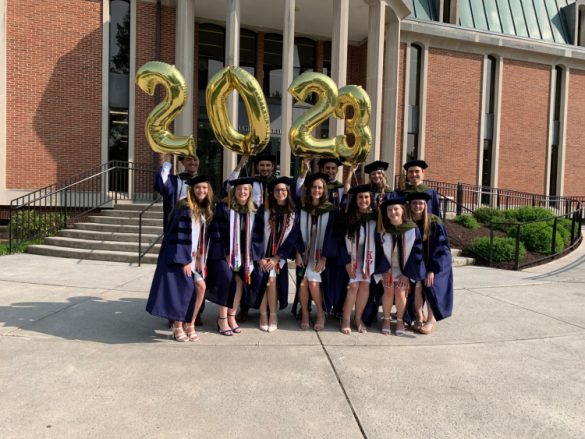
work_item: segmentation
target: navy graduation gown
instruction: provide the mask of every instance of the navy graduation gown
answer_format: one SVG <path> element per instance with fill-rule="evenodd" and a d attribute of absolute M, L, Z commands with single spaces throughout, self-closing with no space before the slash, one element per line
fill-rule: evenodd
<path fill-rule="evenodd" d="M 230 244 L 229 209 L 226 203 L 222 202 L 217 204 L 215 214 L 210 229 L 210 244 L 207 262 L 208 269 L 206 299 L 222 306 L 232 307 L 236 288 L 236 273 L 231 270 L 228 263 Z M 256 262 L 262 257 L 263 227 L 263 209 L 259 209 L 255 216 L 251 239 L 252 243 L 251 255 L 254 262 L 254 269 L 251 275 L 251 285 L 245 285 L 242 297 L 242 303 L 247 303 L 250 289 L 258 288 L 259 276 L 259 268 Z"/>
<path fill-rule="evenodd" d="M 192 262 L 192 245 L 191 214 L 188 206 L 180 205 L 175 210 L 173 216 L 169 218 L 168 231 L 163 240 L 146 308 L 150 314 L 170 320 L 179 321 L 190 321 L 193 315 L 195 299 L 195 286 L 193 277 L 185 276 L 183 266 Z"/>
<path fill-rule="evenodd" d="M 280 311 L 288 306 L 289 279 L 287 259 L 294 259 L 296 252 L 298 243 L 299 225 L 299 216 L 296 212 L 292 227 L 288 235 L 277 249 L 276 253 L 285 264 L 276 275 L 276 282 L 277 295 Z M 264 296 L 269 279 L 269 273 L 262 272 L 258 265 L 258 281 L 255 288 L 251 288 L 248 298 L 248 307 L 259 308 Z M 270 237 L 264 236 L 269 244 L 262 257 L 270 257 L 274 256 L 270 247 L 271 239 L 279 239 L 272 236 L 270 231 Z M 284 226 L 284 215 L 270 212 L 270 217 L 275 216 L 278 226 L 278 231 Z M 268 215 L 265 214 L 264 219 L 265 235 L 267 224 L 266 220 Z"/>
<path fill-rule="evenodd" d="M 186 182 L 177 176 L 171 174 L 170 172 L 171 168 L 170 163 L 166 162 L 161 168 L 155 177 L 154 189 L 163 197 L 163 230 L 166 231 L 169 220 L 169 216 L 173 209 L 181 198 L 181 194 L 186 188 Z M 165 172 L 168 173 L 166 180 L 162 178 Z"/>

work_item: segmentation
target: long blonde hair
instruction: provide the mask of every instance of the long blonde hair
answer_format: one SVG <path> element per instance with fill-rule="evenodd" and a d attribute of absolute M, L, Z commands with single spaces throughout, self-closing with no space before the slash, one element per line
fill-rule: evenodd
<path fill-rule="evenodd" d="M 249 196 L 247 202 L 247 204 L 248 212 L 253 213 L 257 212 L 257 207 L 254 202 L 253 197 L 253 185 L 251 184 L 244 185 L 249 187 Z M 229 191 L 227 203 L 229 209 L 231 206 L 233 201 L 235 201 L 235 190 L 236 186 L 232 186 Z"/>
<path fill-rule="evenodd" d="M 421 220 L 423 226 L 422 229 L 422 240 L 426 242 L 429 237 L 431 232 L 431 222 L 432 215 L 429 215 L 428 210 L 428 206 L 426 201 L 423 200 L 425 205 L 424 211 L 420 214 L 422 215 Z M 413 216 L 411 205 L 411 202 L 409 202 L 408 212 L 410 219 L 416 222 Z"/>
<path fill-rule="evenodd" d="M 202 202 L 198 201 L 194 193 L 194 187 L 197 185 L 190 186 L 187 195 L 187 200 L 193 217 L 198 218 L 202 216 L 205 218 L 206 223 L 210 223 L 213 217 L 213 203 L 214 195 L 213 190 L 209 182 L 205 182 L 208 187 L 208 192 L 206 196 Z"/>

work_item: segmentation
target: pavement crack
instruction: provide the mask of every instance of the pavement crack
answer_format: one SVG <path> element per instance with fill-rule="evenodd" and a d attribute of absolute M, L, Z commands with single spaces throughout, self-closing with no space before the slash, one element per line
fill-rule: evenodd
<path fill-rule="evenodd" d="M 366 439 L 368 438 L 357 413 L 345 388 L 343 384 L 336 368 L 320 336 L 319 332 L 316 332 L 316 334 L 322 349 L 325 354 L 328 361 L 333 371 L 338 383 L 351 410 L 353 416 L 361 433 L 363 438 Z"/>

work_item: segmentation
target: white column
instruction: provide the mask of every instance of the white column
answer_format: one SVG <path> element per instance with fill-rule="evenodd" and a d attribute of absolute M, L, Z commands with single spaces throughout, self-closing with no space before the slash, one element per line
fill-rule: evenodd
<path fill-rule="evenodd" d="M 282 90 L 281 113 L 281 133 L 280 156 L 280 175 L 289 175 L 290 171 L 291 157 L 290 146 L 288 142 L 288 133 L 292 124 L 292 109 L 293 101 L 292 96 L 286 91 L 293 80 L 294 33 L 295 23 L 295 0 L 284 0 L 283 46 L 282 65 Z"/>
<path fill-rule="evenodd" d="M 227 5 L 228 7 L 226 19 L 226 36 L 225 59 L 226 65 L 239 66 L 240 38 L 240 0 L 228 0 Z M 225 179 L 236 166 L 237 155 L 234 153 L 224 148 L 223 169 L 223 175 Z M 235 127 L 238 127 L 238 104 L 236 92 L 234 91 L 229 98 L 227 106 L 230 119 Z"/>
<path fill-rule="evenodd" d="M 367 55 L 367 72 L 366 89 L 369 95 L 372 106 L 369 125 L 372 133 L 372 146 L 367 160 L 372 161 L 381 158 L 382 110 L 382 100 L 383 74 L 384 68 L 383 61 L 386 2 L 383 0 L 371 0 L 369 3 L 369 19 L 368 32 Z M 394 63 L 386 66 L 389 67 L 394 67 Z"/>
<path fill-rule="evenodd" d="M 109 49 L 110 27 L 110 4 L 109 0 L 104 0 L 102 10 L 102 97 L 101 132 L 101 163 L 106 163 L 108 159 L 109 123 Z"/>
<path fill-rule="evenodd" d="M 559 196 L 564 196 L 565 176 L 566 150 L 567 117 L 568 111 L 570 67 L 568 66 L 562 69 L 563 75 L 562 79 L 561 100 L 561 108 L 559 132 L 558 162 L 557 183 L 557 192 Z"/>
<path fill-rule="evenodd" d="M 387 173 L 388 181 L 392 187 L 395 179 L 396 167 L 397 160 L 401 161 L 401 157 L 396 157 L 397 135 L 398 129 L 397 125 L 398 103 L 399 72 L 400 62 L 400 19 L 390 10 L 388 23 L 386 25 L 386 42 L 384 54 L 384 63 L 385 67 L 383 92 L 384 102 L 383 139 L 381 147 L 380 156 L 381 160 L 388 162 L 389 166 Z"/>
<path fill-rule="evenodd" d="M 175 134 L 180 135 L 189 135 L 193 134 L 194 96 L 196 90 L 194 87 L 194 67 L 195 63 L 194 58 L 194 0 L 177 0 L 176 15 L 175 56 L 175 64 L 177 68 L 184 76 L 188 95 L 187 103 L 180 114 L 175 120 Z"/>
<path fill-rule="evenodd" d="M 6 0 L 0 0 L 0 176 L 0 204 L 8 204 L 10 200 L 6 193 L 6 177 L 7 173 L 6 154 L 6 95 L 7 91 L 6 64 Z"/>
<path fill-rule="evenodd" d="M 331 77 L 339 88 L 347 84 L 347 62 L 348 40 L 349 6 L 349 0 L 333 0 L 333 19 L 332 42 L 332 72 Z M 332 137 L 344 133 L 344 121 L 336 118 L 331 118 L 330 123 L 329 136 Z"/>
<path fill-rule="evenodd" d="M 136 137 L 135 116 L 135 105 L 136 87 L 134 84 L 134 80 L 136 73 L 136 26 L 137 0 L 131 0 L 130 5 L 130 42 L 129 65 L 129 98 L 128 121 L 128 162 L 135 162 L 135 141 Z M 133 199 L 135 187 L 134 186 L 135 176 L 132 170 L 129 171 L 128 188 L 130 199 Z"/>

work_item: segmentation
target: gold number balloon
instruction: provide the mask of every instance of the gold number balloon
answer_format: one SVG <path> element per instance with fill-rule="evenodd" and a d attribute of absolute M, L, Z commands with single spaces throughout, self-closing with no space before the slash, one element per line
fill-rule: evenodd
<path fill-rule="evenodd" d="M 242 155 L 253 155 L 258 154 L 264 150 L 270 139 L 270 121 L 267 104 L 261 88 L 256 79 L 252 75 L 242 68 L 234 66 L 228 66 L 216 73 L 211 79 L 206 89 L 206 102 L 208 116 L 213 130 L 217 139 L 225 148 Z M 226 105 L 227 97 L 234 89 L 239 93 L 244 103 L 247 113 L 250 129 L 249 133 L 245 134 L 238 132 L 229 119 Z"/>
<path fill-rule="evenodd" d="M 317 103 L 294 121 L 289 132 L 289 140 L 293 154 L 302 157 L 311 157 L 316 156 L 330 158 L 339 158 L 344 164 L 355 165 L 365 161 L 371 146 L 371 134 L 368 125 L 371 108 L 371 103 L 368 95 L 361 87 L 353 85 L 347 85 L 338 90 L 333 80 L 324 74 L 313 72 L 305 72 L 296 78 L 289 87 L 288 92 L 299 101 L 304 101 L 312 93 L 316 93 L 318 97 Z M 318 139 L 312 136 L 312 131 L 332 115 L 340 119 L 346 119 L 346 130 L 355 137 L 355 145 L 350 147 L 347 142 L 347 136 L 343 134 L 330 139 Z M 352 118 L 346 118 L 346 107 L 353 107 L 353 114 Z"/>
<path fill-rule="evenodd" d="M 149 144 L 155 152 L 196 156 L 196 148 L 193 136 L 176 136 L 169 130 L 169 126 L 175 118 L 179 115 L 187 101 L 187 92 L 184 78 L 175 66 L 156 61 L 150 61 L 145 64 L 137 71 L 135 80 L 138 86 L 152 97 L 157 86 L 161 85 L 166 89 L 165 99 L 153 109 L 147 118 L 145 126 L 146 137 Z"/>

